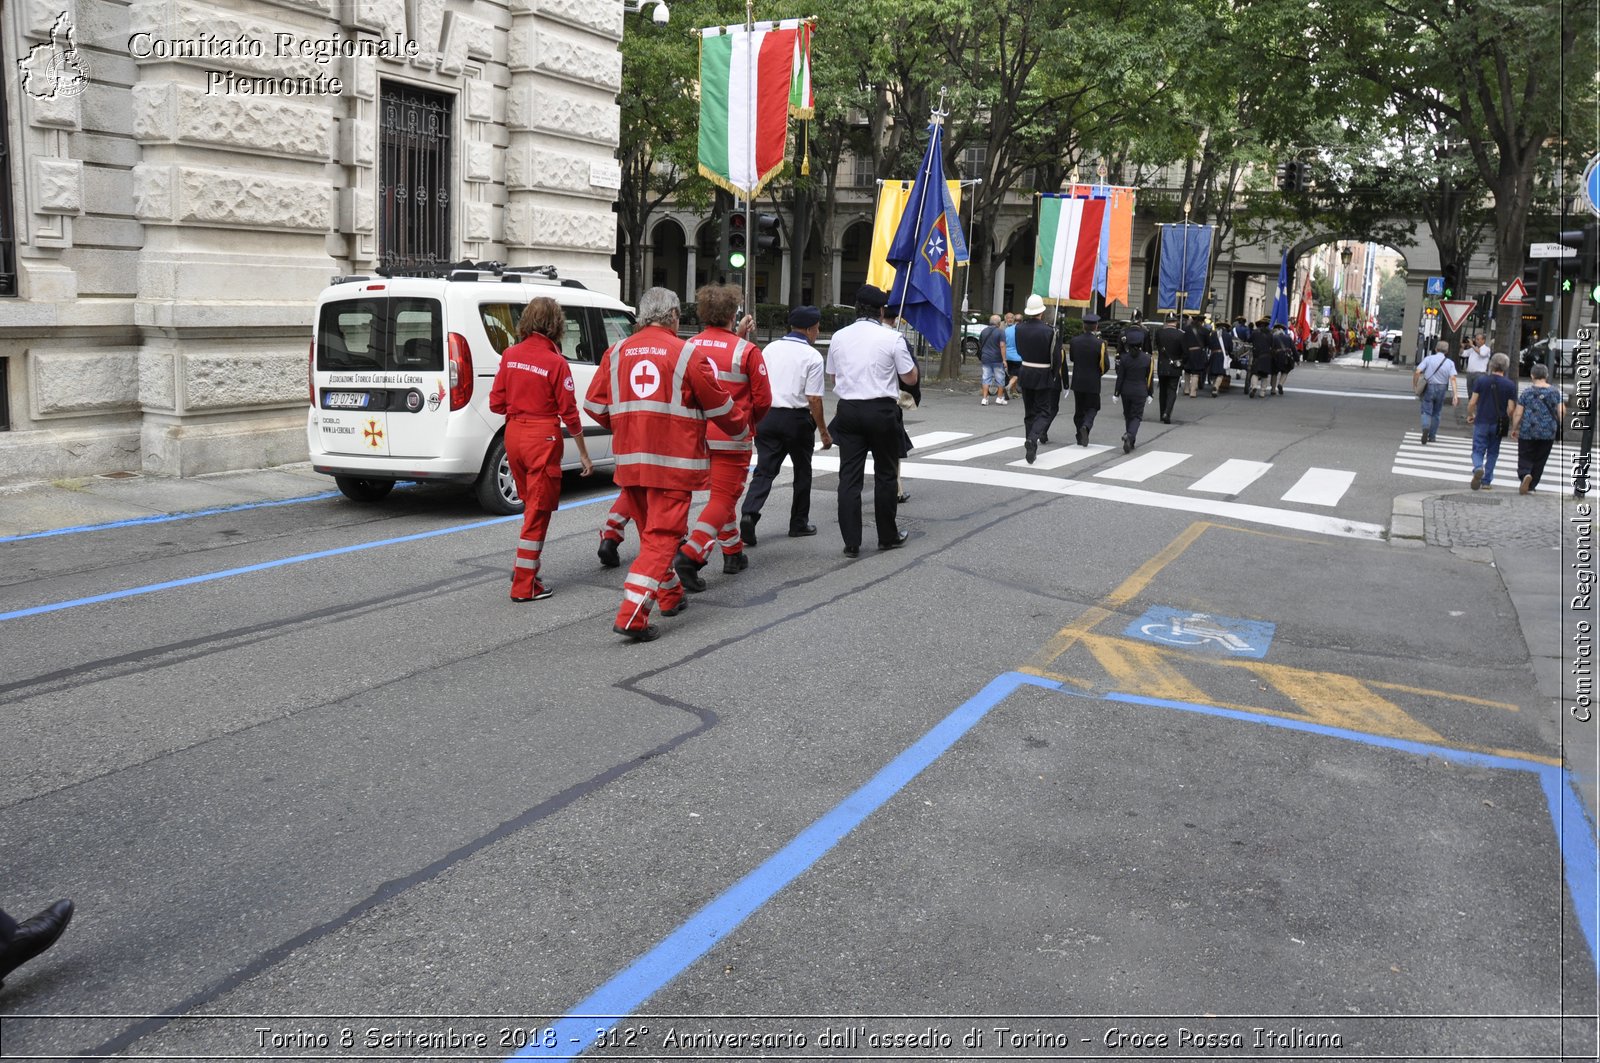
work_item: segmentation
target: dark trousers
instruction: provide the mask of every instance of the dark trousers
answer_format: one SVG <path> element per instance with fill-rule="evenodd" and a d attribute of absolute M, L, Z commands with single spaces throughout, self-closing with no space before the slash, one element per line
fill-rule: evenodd
<path fill-rule="evenodd" d="M 893 542 L 898 536 L 897 516 L 898 474 L 901 434 L 899 407 L 894 398 L 863 400 L 840 399 L 829 429 L 839 449 L 838 522 L 845 547 L 859 548 L 862 535 L 861 495 L 863 490 L 866 458 L 870 452 L 874 462 L 874 504 L 876 528 L 880 542 Z"/>
<path fill-rule="evenodd" d="M 1101 406 L 1099 391 L 1093 392 L 1073 391 L 1074 407 L 1073 420 L 1075 428 L 1081 428 L 1086 436 L 1092 429 L 1096 415 Z"/>
<path fill-rule="evenodd" d="M 1159 392 L 1159 408 L 1161 420 L 1166 423 L 1170 421 L 1174 410 L 1182 378 L 1177 376 L 1158 378 Z"/>
<path fill-rule="evenodd" d="M 1136 440 L 1141 423 L 1148 396 L 1142 395 L 1131 397 L 1124 395 L 1122 399 L 1126 435 Z"/>
<path fill-rule="evenodd" d="M 18 925 L 17 921 L 2 909 L 0 909 L 0 944 L 5 944 L 10 942 L 14 936 Z"/>
<path fill-rule="evenodd" d="M 755 441 L 757 461 L 742 507 L 742 515 L 759 517 L 774 481 L 787 456 L 794 469 L 793 497 L 791 505 L 790 530 L 803 529 L 809 522 L 810 497 L 815 426 L 809 408 L 773 407 L 758 425 Z"/>
<path fill-rule="evenodd" d="M 1059 397 L 1059 387 L 1052 386 L 1045 388 L 1022 388 L 1021 395 L 1024 405 L 1024 429 L 1026 438 L 1035 442 L 1042 437 L 1047 437 L 1049 428 L 1053 422 Z"/>
<path fill-rule="evenodd" d="M 1517 466 L 1518 478 L 1532 476 L 1531 488 L 1536 488 L 1540 483 L 1545 466 L 1554 444 L 1554 439 L 1530 439 L 1522 436 L 1518 441 Z"/>

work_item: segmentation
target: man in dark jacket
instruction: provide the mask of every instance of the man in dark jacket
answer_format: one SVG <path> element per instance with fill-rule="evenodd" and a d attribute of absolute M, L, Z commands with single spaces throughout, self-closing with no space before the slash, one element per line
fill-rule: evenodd
<path fill-rule="evenodd" d="M 1209 359 L 1202 335 L 1202 328 L 1197 315 L 1185 314 L 1181 331 L 1184 337 L 1185 352 L 1184 371 L 1184 390 L 1188 397 L 1197 397 L 1208 371 Z"/>
<path fill-rule="evenodd" d="M 1249 385 L 1249 397 L 1256 397 L 1258 390 L 1264 394 L 1270 395 L 1272 391 L 1271 378 L 1274 371 L 1274 359 L 1275 347 L 1266 318 L 1257 321 L 1251 336 L 1251 346 L 1252 350 Z"/>
<path fill-rule="evenodd" d="M 1296 353 L 1294 338 L 1285 325 L 1276 326 L 1273 333 L 1274 355 L 1272 386 L 1278 396 L 1284 394 L 1284 386 L 1287 376 L 1294 366 Z"/>
<path fill-rule="evenodd" d="M 1014 327 L 1016 349 L 1021 357 L 1018 375 L 1024 407 L 1025 457 L 1029 465 L 1035 461 L 1039 441 L 1046 438 L 1058 404 L 1061 387 L 1061 344 L 1054 328 L 1041 320 L 1046 306 L 1041 297 L 1034 293 L 1028 297 L 1024 312 L 1024 320 Z"/>
<path fill-rule="evenodd" d="M 1187 340 L 1184 334 L 1178 327 L 1173 316 L 1169 315 L 1163 326 L 1156 334 L 1156 376 L 1159 387 L 1159 409 L 1160 419 L 1163 424 L 1170 424 L 1187 357 Z"/>
<path fill-rule="evenodd" d="M 1076 431 L 1076 441 L 1079 446 L 1087 446 L 1096 415 L 1101 406 L 1102 377 L 1110 367 L 1110 360 L 1105 342 L 1095 331 L 1099 318 L 1092 313 L 1085 313 L 1082 319 L 1085 331 L 1073 337 L 1068 346 L 1068 361 L 1070 365 L 1070 384 L 1074 401 L 1073 421 Z"/>
<path fill-rule="evenodd" d="M 1122 438 L 1124 454 L 1135 448 L 1139 428 L 1155 371 L 1151 352 L 1145 347 L 1125 343 L 1124 350 L 1118 360 L 1113 395 L 1122 402 L 1125 425 L 1125 432 Z M 1131 327 L 1123 333 L 1125 342 L 1133 331 Z"/>

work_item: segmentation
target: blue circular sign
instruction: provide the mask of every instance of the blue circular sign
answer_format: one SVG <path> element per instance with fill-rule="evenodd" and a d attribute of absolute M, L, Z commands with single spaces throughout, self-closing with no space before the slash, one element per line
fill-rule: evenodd
<path fill-rule="evenodd" d="M 1583 176 L 1583 187 L 1588 200 L 1591 211 L 1600 214 L 1600 156 L 1595 156 L 1588 164 Z"/>

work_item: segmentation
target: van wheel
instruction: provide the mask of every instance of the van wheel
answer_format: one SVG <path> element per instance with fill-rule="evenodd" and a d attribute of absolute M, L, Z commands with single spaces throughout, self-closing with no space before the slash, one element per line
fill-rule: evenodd
<path fill-rule="evenodd" d="M 962 340 L 961 348 L 963 358 L 976 357 L 979 353 L 979 341 L 975 338 L 971 337 L 967 337 Z"/>
<path fill-rule="evenodd" d="M 481 507 L 487 512 L 498 515 L 508 515 L 521 513 L 524 507 L 518 493 L 511 471 L 502 436 L 496 438 L 474 487 L 474 492 Z"/>
<path fill-rule="evenodd" d="M 364 503 L 373 503 L 384 499 L 394 488 L 395 482 L 391 480 L 341 476 L 335 476 L 335 482 L 339 490 L 349 499 Z"/>

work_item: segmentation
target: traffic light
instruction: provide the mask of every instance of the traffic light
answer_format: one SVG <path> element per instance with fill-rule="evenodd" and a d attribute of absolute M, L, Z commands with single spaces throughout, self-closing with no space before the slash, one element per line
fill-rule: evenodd
<path fill-rule="evenodd" d="M 1576 255 L 1558 259 L 1557 266 L 1561 280 L 1560 287 L 1562 293 L 1570 293 L 1578 288 L 1591 289 L 1600 278 L 1597 274 L 1597 259 L 1600 255 L 1596 240 L 1600 237 L 1600 224 L 1592 223 L 1582 229 L 1561 231 L 1558 235 L 1558 242 L 1574 251 Z"/>
<path fill-rule="evenodd" d="M 718 222 L 718 235 L 717 260 L 725 269 L 730 257 L 731 222 L 734 211 L 733 197 L 728 192 L 718 189 L 715 194 L 713 209 Z"/>
<path fill-rule="evenodd" d="M 1308 164 L 1298 161 L 1289 161 L 1276 166 L 1276 186 L 1280 191 L 1298 193 L 1306 190 L 1308 182 Z"/>
<path fill-rule="evenodd" d="M 1280 191 L 1287 192 L 1292 190 L 1290 167 L 1294 164 L 1291 163 L 1280 163 L 1276 168 L 1276 186 Z"/>
<path fill-rule="evenodd" d="M 1453 299 L 1455 291 L 1458 285 L 1459 277 L 1458 267 L 1453 263 L 1442 265 L 1441 272 L 1443 279 L 1443 299 Z"/>
<path fill-rule="evenodd" d="M 735 211 L 729 215 L 729 232 L 725 262 L 728 268 L 735 271 L 741 271 L 745 268 L 747 260 L 747 242 L 746 217 L 743 212 Z"/>
<path fill-rule="evenodd" d="M 780 219 L 778 215 L 761 213 L 755 215 L 756 234 L 755 241 L 755 253 L 759 255 L 778 251 L 781 245 L 779 230 Z"/>

